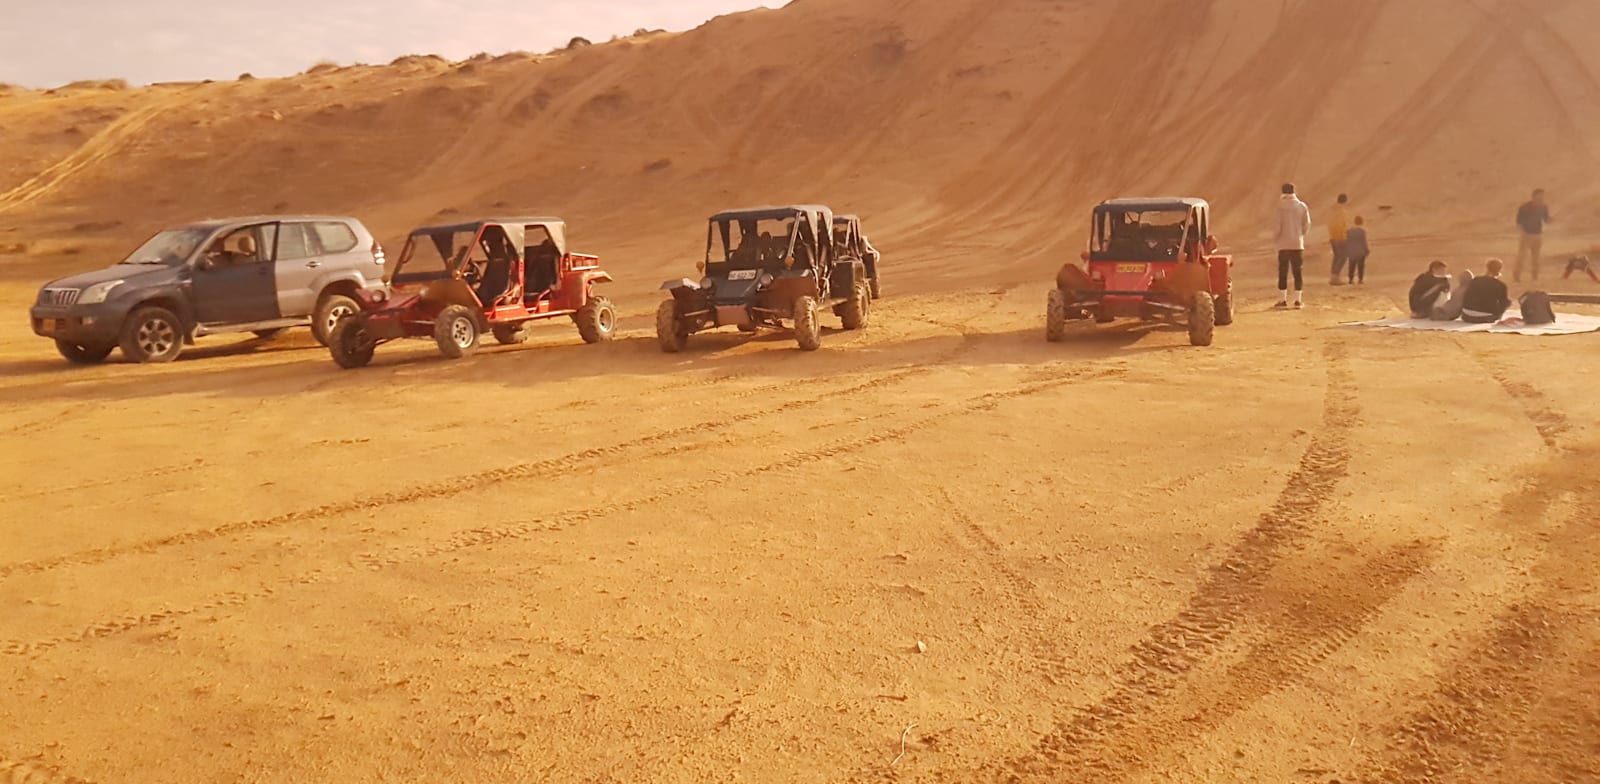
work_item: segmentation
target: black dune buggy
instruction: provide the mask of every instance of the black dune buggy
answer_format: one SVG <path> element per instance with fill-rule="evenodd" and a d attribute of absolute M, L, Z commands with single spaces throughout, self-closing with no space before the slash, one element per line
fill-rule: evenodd
<path fill-rule="evenodd" d="M 800 205 L 727 211 L 709 218 L 706 258 L 699 266 L 703 277 L 697 281 L 686 278 L 666 282 L 661 288 L 672 294 L 657 311 L 657 336 L 663 352 L 682 352 L 692 333 L 730 325 L 746 332 L 792 328 L 801 350 L 817 350 L 822 342 L 817 312 L 830 306 L 848 331 L 866 327 L 871 300 L 870 279 L 864 259 L 838 256 L 833 239 L 834 216 L 826 206 Z"/>

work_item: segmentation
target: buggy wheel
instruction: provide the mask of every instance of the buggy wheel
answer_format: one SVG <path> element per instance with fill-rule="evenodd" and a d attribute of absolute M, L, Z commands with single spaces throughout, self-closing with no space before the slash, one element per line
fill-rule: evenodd
<path fill-rule="evenodd" d="M 1212 345 L 1216 323 L 1215 301 L 1210 293 L 1202 291 L 1195 294 L 1194 301 L 1190 307 L 1188 328 L 1191 346 L 1208 346 Z"/>
<path fill-rule="evenodd" d="M 526 324 L 496 324 L 491 327 L 492 333 L 497 342 L 503 345 L 514 345 L 526 342 L 527 336 L 525 329 Z"/>
<path fill-rule="evenodd" d="M 85 365 L 97 364 L 105 360 L 116 346 L 114 345 L 98 346 L 82 345 L 61 340 L 56 340 L 55 344 L 60 355 L 72 364 Z"/>
<path fill-rule="evenodd" d="M 857 283 L 852 289 L 852 296 L 849 301 L 841 305 L 838 314 L 846 330 L 859 330 L 865 328 L 868 324 L 870 316 L 870 287 L 865 283 Z"/>
<path fill-rule="evenodd" d="M 370 364 L 377 344 L 368 337 L 362 319 L 346 318 L 337 323 L 329 337 L 329 351 L 336 364 L 345 369 L 355 369 Z"/>
<path fill-rule="evenodd" d="M 656 329 L 658 340 L 661 350 L 665 353 L 679 353 L 687 346 L 688 332 L 678 317 L 676 310 L 676 300 L 667 298 L 658 308 L 656 319 Z"/>
<path fill-rule="evenodd" d="M 184 338 L 184 330 L 177 316 L 165 308 L 152 306 L 136 309 L 126 321 L 119 341 L 123 354 L 128 360 L 137 363 L 174 361 L 182 350 Z"/>
<path fill-rule="evenodd" d="M 1234 306 L 1231 285 L 1229 290 L 1216 297 L 1214 302 L 1215 316 L 1215 325 L 1220 326 L 1227 326 L 1232 324 L 1234 320 Z"/>
<path fill-rule="evenodd" d="M 615 308 L 606 297 L 591 297 L 586 305 L 573 316 L 581 337 L 586 343 L 593 344 L 611 340 L 615 333 L 617 318 Z"/>
<path fill-rule="evenodd" d="M 354 299 L 343 295 L 334 294 L 322 298 L 317 304 L 313 317 L 312 328 L 315 339 L 324 346 L 328 346 L 333 328 L 341 320 L 360 312 L 360 305 Z"/>
<path fill-rule="evenodd" d="M 793 305 L 793 314 L 795 336 L 800 349 L 806 351 L 813 351 L 819 349 L 821 345 L 821 329 L 816 310 L 816 300 L 809 296 L 800 296 Z"/>
<path fill-rule="evenodd" d="M 442 354 L 448 358 L 456 359 L 471 355 L 479 346 L 479 331 L 477 315 L 473 310 L 461 305 L 453 305 L 445 308 L 435 317 L 434 338 Z"/>
<path fill-rule="evenodd" d="M 1067 322 L 1067 306 L 1065 293 L 1058 288 L 1049 290 L 1047 301 L 1047 312 L 1046 337 L 1049 342 L 1059 342 L 1065 338 Z"/>

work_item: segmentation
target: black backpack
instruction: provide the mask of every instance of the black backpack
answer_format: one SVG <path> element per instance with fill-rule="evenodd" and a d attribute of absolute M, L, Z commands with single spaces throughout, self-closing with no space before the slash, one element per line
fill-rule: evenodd
<path fill-rule="evenodd" d="M 1541 291 L 1529 291 L 1520 296 L 1519 301 L 1523 321 L 1529 325 L 1540 325 L 1553 323 L 1556 319 L 1553 311 L 1549 294 Z"/>

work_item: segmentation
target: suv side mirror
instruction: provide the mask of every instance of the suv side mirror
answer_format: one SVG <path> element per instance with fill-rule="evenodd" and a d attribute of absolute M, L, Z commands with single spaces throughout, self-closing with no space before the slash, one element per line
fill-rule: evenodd
<path fill-rule="evenodd" d="M 214 271 L 217 267 L 216 261 L 208 256 L 203 256 L 197 263 L 197 268 L 202 271 Z"/>

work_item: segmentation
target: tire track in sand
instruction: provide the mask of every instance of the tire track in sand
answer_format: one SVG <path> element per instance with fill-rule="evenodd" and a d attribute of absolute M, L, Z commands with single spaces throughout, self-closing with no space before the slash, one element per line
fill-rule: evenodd
<path fill-rule="evenodd" d="M 1324 346 L 1327 374 L 1322 425 L 1271 507 L 1213 568 L 1180 614 L 1156 627 L 1131 649 L 1129 659 L 1116 671 L 1109 692 L 1096 704 L 1083 708 L 1040 741 L 1033 753 L 1008 765 L 1009 779 L 1058 777 L 1070 771 L 1074 780 L 1114 780 L 1139 770 L 1142 749 L 1129 746 L 1156 729 L 1188 717 L 1174 715 L 1176 693 L 1185 686 L 1187 676 L 1219 654 L 1242 625 L 1266 613 L 1270 636 L 1289 647 L 1277 650 L 1257 646 L 1255 660 L 1246 662 L 1234 680 L 1263 695 L 1342 644 L 1418 565 L 1418 554 L 1408 551 L 1392 552 L 1363 566 L 1336 585 L 1347 593 L 1363 588 L 1363 583 L 1378 586 L 1365 601 L 1351 602 L 1349 613 L 1334 607 L 1307 606 L 1301 614 L 1277 614 L 1262 606 L 1272 571 L 1287 554 L 1301 547 L 1349 471 L 1350 437 L 1360 413 L 1345 345 L 1333 342 Z M 1228 695 L 1209 692 L 1188 698 L 1216 716 L 1238 707 Z"/>
<path fill-rule="evenodd" d="M 1592 597 L 1600 590 L 1592 564 L 1600 560 L 1600 527 L 1592 520 L 1592 510 L 1600 506 L 1600 480 L 1583 468 L 1600 464 L 1600 445 L 1589 445 L 1556 453 L 1524 488 L 1504 499 L 1497 514 L 1507 528 L 1525 528 L 1533 521 L 1546 521 L 1564 511 L 1562 522 L 1538 534 L 1548 545 L 1545 555 L 1531 572 L 1534 580 L 1530 591 L 1499 613 L 1463 654 L 1444 667 L 1416 709 L 1385 731 L 1386 743 L 1362 764 L 1364 769 L 1342 780 L 1376 784 L 1431 784 L 1451 780 L 1470 782 L 1497 780 L 1494 767 L 1538 764 L 1542 772 L 1525 771 L 1528 780 L 1600 782 L 1600 704 L 1570 715 L 1554 712 L 1545 697 L 1583 694 L 1579 684 L 1587 677 L 1578 663 L 1591 657 L 1597 623 Z"/>
<path fill-rule="evenodd" d="M 26 181 L 0 195 L 0 213 L 10 211 L 44 196 L 78 173 L 119 153 L 132 144 L 162 114 L 177 103 L 182 95 L 158 100 L 142 108 L 129 112 L 102 130 L 65 158 Z"/>
<path fill-rule="evenodd" d="M 1006 607 L 1019 612 L 1023 621 L 1021 626 L 1029 645 L 1028 658 L 1052 686 L 1061 686 L 1070 682 L 1075 675 L 1067 664 L 1053 629 L 1047 627 L 1044 621 L 1052 615 L 1037 597 L 1037 586 L 1014 568 L 1006 558 L 1003 547 L 988 531 L 979 519 L 968 513 L 967 508 L 950 494 L 947 488 L 940 486 L 936 491 L 943 504 L 942 511 L 952 518 L 955 525 L 946 527 L 944 535 L 958 550 L 970 556 L 1000 580 L 999 591 Z"/>
<path fill-rule="evenodd" d="M 0 784 L 93 784 L 87 780 L 63 773 L 59 769 L 39 763 L 0 761 Z"/>
<path fill-rule="evenodd" d="M 636 510 L 699 491 L 699 487 L 673 483 L 660 490 L 625 500 L 549 515 L 522 522 L 475 528 L 424 546 L 398 547 L 379 554 L 364 553 L 351 557 L 351 567 L 339 571 L 358 574 L 364 571 L 379 571 L 399 565 L 541 534 L 561 531 L 586 522 Z M 954 418 L 992 410 L 1003 402 L 1043 393 L 1065 386 L 1123 374 L 1121 369 L 1078 368 L 1056 379 L 1032 383 L 970 398 L 903 425 L 882 429 L 862 438 L 840 440 L 819 448 L 791 452 L 765 464 L 731 475 L 729 479 L 752 478 L 780 471 L 788 471 L 905 438 Z M 68 644 L 93 641 L 175 621 L 204 612 L 242 607 L 250 602 L 273 597 L 284 589 L 328 581 L 334 577 L 334 570 L 318 569 L 301 574 L 283 577 L 250 592 L 231 591 L 187 608 L 165 607 L 157 611 L 121 615 L 92 624 L 77 633 L 29 640 L 0 641 L 0 655 L 20 656 L 49 651 Z"/>

